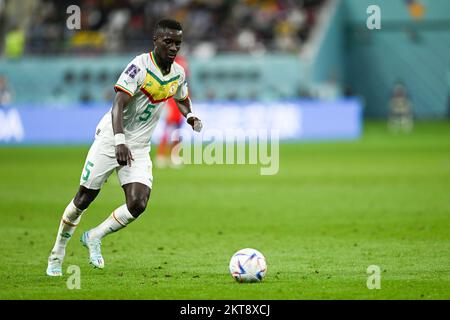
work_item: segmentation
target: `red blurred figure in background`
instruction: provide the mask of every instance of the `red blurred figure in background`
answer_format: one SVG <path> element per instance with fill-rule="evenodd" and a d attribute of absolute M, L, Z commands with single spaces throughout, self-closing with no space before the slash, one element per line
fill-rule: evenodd
<path fill-rule="evenodd" d="M 173 157 L 178 157 L 178 155 L 172 155 L 172 151 L 181 142 L 179 137 L 177 136 L 172 137 L 173 132 L 178 129 L 180 129 L 184 122 L 184 118 L 172 97 L 167 101 L 166 108 L 166 116 L 164 122 L 163 134 L 160 141 L 157 151 L 156 166 L 162 168 L 168 166 L 175 167 L 179 167 L 182 159 L 173 159 Z M 186 78 L 189 79 L 189 73 L 187 61 L 183 56 L 177 55 L 175 61 L 183 67 L 186 73 Z"/>

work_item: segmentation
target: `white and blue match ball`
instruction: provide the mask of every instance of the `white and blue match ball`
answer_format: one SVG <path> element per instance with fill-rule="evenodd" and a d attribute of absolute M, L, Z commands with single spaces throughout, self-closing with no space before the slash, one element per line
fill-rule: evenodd
<path fill-rule="evenodd" d="M 267 266 L 265 258 L 262 253 L 255 249 L 249 248 L 245 248 L 235 253 L 230 260 L 229 269 L 232 276 L 235 280 L 241 283 L 261 282 L 264 278 L 266 274 L 267 270 Z"/>

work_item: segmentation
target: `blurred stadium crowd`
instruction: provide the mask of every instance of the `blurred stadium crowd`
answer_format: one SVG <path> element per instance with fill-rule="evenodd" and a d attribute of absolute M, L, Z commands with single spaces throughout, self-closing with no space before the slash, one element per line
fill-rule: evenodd
<path fill-rule="evenodd" d="M 188 59 L 190 72 L 190 91 L 195 101 L 279 101 L 288 99 L 309 98 L 331 101 L 342 98 L 357 97 L 365 107 L 365 114 L 376 117 L 384 117 L 404 112 L 410 118 L 412 111 L 419 116 L 437 118 L 450 113 L 449 93 L 450 81 L 448 46 L 450 37 L 447 0 L 437 0 L 429 3 L 419 0 L 401 0 L 383 1 L 383 30 L 368 30 L 367 25 L 369 0 L 131 0 L 0 0 L 0 106 L 21 103 L 28 105 L 38 103 L 65 106 L 73 102 L 85 104 L 110 102 L 114 94 L 112 87 L 131 56 L 153 49 L 152 33 L 155 23 L 164 16 L 180 20 L 184 29 L 184 42 L 180 54 Z M 80 8 L 80 29 L 71 30 L 67 24 L 74 12 L 66 10 L 74 4 Z M 47 75 L 45 83 L 40 77 L 30 77 L 27 81 L 27 90 L 23 91 L 23 73 Z M 395 90 L 398 83 L 402 83 L 404 90 Z"/>
<path fill-rule="evenodd" d="M 74 53 L 98 54 L 109 53 L 119 53 L 148 50 L 152 43 L 151 37 L 154 24 L 160 19 L 167 16 L 177 19 L 183 24 L 185 32 L 185 50 L 194 55 L 213 54 L 217 52 L 298 52 L 314 24 L 317 9 L 325 0 L 129 0 L 22 0 L 16 1 L 0 0 L 0 42 L 5 44 L 3 50 L 6 56 L 12 57 L 28 54 L 48 55 Z M 71 5 L 78 5 L 81 10 L 81 30 L 69 30 L 65 23 L 69 15 L 66 9 Z"/>

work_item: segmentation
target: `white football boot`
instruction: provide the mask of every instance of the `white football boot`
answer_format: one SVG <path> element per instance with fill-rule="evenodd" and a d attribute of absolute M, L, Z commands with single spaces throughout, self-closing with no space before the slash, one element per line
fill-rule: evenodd
<path fill-rule="evenodd" d="M 104 267 L 104 260 L 101 253 L 101 240 L 96 238 L 89 238 L 89 236 L 88 232 L 84 232 L 80 240 L 83 245 L 84 246 L 88 249 L 90 257 L 89 260 L 91 265 L 93 265 L 95 269 L 96 268 L 103 269 Z"/>
<path fill-rule="evenodd" d="M 46 272 L 47 275 L 55 277 L 63 275 L 62 270 L 62 264 L 64 256 L 60 256 L 52 254 L 51 254 L 48 259 L 48 264 Z"/>

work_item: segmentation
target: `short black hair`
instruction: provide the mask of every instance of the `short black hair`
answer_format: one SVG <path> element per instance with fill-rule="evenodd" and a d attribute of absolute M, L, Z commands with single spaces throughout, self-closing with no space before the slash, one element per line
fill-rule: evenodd
<path fill-rule="evenodd" d="M 166 29 L 170 29 L 182 31 L 182 27 L 180 23 L 178 21 L 170 19 L 163 19 L 161 20 L 160 20 L 156 23 L 154 31 L 156 33 L 161 30 Z"/>

